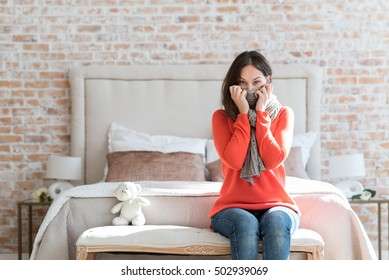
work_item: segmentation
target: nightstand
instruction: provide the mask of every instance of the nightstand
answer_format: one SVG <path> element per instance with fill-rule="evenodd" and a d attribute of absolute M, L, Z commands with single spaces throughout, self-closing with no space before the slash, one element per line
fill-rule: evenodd
<path fill-rule="evenodd" d="M 23 206 L 27 206 L 28 208 L 28 227 L 29 249 L 29 255 L 31 254 L 33 245 L 33 239 L 32 232 L 33 228 L 32 213 L 34 207 L 50 206 L 52 202 L 50 201 L 45 202 L 41 202 L 38 200 L 32 199 L 29 199 L 18 202 L 18 259 L 21 260 L 22 258 L 22 235 L 23 237 L 22 230 L 22 210 Z"/>
<path fill-rule="evenodd" d="M 382 259 L 382 223 L 381 219 L 382 213 L 382 204 L 387 204 L 388 210 L 389 212 L 389 198 L 378 197 L 374 197 L 368 200 L 353 200 L 349 199 L 349 203 L 352 205 L 353 204 L 375 204 L 377 205 L 377 209 L 378 229 L 378 245 L 379 259 Z M 387 223 L 388 227 L 388 240 L 389 238 L 389 214 Z"/>

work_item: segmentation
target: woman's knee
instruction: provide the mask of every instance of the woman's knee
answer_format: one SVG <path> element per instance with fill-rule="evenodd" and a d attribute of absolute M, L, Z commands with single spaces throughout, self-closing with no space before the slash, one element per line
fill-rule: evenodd
<path fill-rule="evenodd" d="M 242 209 L 236 208 L 229 208 L 223 210 L 217 214 L 212 218 L 212 226 L 214 230 L 228 236 L 232 234 L 237 233 L 258 234 L 259 228 L 259 224 L 257 218 L 253 215 L 247 211 Z"/>
<path fill-rule="evenodd" d="M 291 234 L 295 231 L 299 224 L 299 219 L 298 214 L 294 212 L 291 209 L 283 207 L 276 207 L 271 209 L 264 214 L 261 220 L 261 231 L 283 231 L 289 234 Z"/>

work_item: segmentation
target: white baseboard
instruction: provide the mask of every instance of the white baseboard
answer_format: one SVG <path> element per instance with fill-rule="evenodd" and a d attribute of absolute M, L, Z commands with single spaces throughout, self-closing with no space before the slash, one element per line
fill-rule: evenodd
<path fill-rule="evenodd" d="M 0 260 L 17 260 L 18 258 L 18 254 L 0 254 Z M 25 260 L 29 259 L 27 252 L 26 254 L 22 254 L 22 259 Z"/>

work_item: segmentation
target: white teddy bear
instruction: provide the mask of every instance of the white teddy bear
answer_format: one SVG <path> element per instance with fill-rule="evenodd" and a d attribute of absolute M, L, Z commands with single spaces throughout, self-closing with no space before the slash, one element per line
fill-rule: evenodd
<path fill-rule="evenodd" d="M 135 226 L 140 226 L 145 224 L 145 217 L 142 211 L 141 205 L 145 206 L 150 204 L 148 199 L 141 197 L 137 197 L 141 190 L 141 185 L 129 182 L 121 183 L 114 191 L 114 195 L 120 202 L 111 208 L 112 215 L 120 212 L 120 216 L 113 219 L 112 224 L 116 226 L 133 224 Z"/>

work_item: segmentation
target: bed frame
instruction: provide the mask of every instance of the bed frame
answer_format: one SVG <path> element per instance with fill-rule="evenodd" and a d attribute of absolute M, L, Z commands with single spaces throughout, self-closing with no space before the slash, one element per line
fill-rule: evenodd
<path fill-rule="evenodd" d="M 88 184 L 101 181 L 104 175 L 105 157 L 108 151 L 107 134 L 110 124 L 114 121 L 139 131 L 151 134 L 161 134 L 188 137 L 195 137 L 212 138 L 211 119 L 213 112 L 220 107 L 220 93 L 222 81 L 228 69 L 229 65 L 175 65 L 159 66 L 144 65 L 140 66 L 91 66 L 75 68 L 70 71 L 71 96 L 72 101 L 71 138 L 71 155 L 81 157 L 83 161 L 83 179 L 76 184 Z M 318 133 L 317 139 L 311 151 L 311 155 L 307 167 L 310 178 L 319 180 L 321 172 L 320 147 L 320 101 L 322 81 L 322 71 L 319 67 L 312 65 L 291 65 L 273 65 L 273 75 L 272 79 L 275 93 L 282 104 L 289 106 L 295 111 L 295 133 L 312 131 Z"/>

